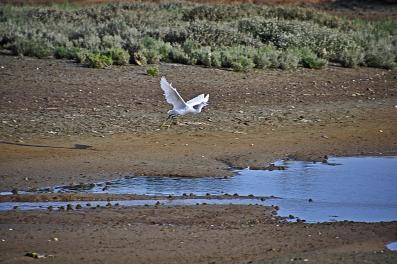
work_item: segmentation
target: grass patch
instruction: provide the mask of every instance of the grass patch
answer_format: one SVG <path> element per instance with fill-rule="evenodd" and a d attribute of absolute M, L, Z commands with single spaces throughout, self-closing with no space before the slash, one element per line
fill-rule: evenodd
<path fill-rule="evenodd" d="M 153 77 L 159 76 L 159 67 L 157 66 L 153 66 L 148 68 L 147 69 L 147 74 Z"/>

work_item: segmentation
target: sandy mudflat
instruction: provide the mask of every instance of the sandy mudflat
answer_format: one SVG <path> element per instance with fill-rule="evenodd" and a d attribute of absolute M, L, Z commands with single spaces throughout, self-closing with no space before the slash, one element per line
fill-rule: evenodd
<path fill-rule="evenodd" d="M 162 64 L 159 71 L 178 88 L 183 97 L 188 98 L 203 92 L 210 94 L 210 104 L 201 115 L 179 118 L 179 124 L 167 129 L 159 129 L 169 107 L 165 102 L 159 87 L 159 79 L 147 76 L 143 67 L 134 66 L 116 67 L 104 70 L 89 69 L 69 61 L 46 59 L 40 60 L 0 55 L 0 90 L 0 191 L 23 190 L 66 184 L 89 183 L 131 175 L 194 176 L 231 176 L 230 167 L 265 166 L 274 161 L 285 157 L 311 160 L 320 159 L 325 155 L 397 155 L 397 71 L 368 68 L 349 69 L 333 66 L 323 70 L 299 69 L 295 71 L 255 71 L 243 73 L 189 66 Z M 321 224 L 287 223 L 274 216 L 275 208 L 258 206 L 217 206 L 200 205 L 188 207 L 114 207 L 66 211 L 0 212 L 0 263 L 41 262 L 46 263 L 397 263 L 397 253 L 385 250 L 384 243 L 397 240 L 397 222 L 371 224 L 347 222 Z M 78 195 L 19 196 L 2 197 L 1 201 L 10 200 L 38 201 L 51 200 L 143 199 L 139 196 Z M 23 256 L 27 251 L 54 256 L 38 260 Z M 349 12 L 342 8 L 335 12 Z"/>

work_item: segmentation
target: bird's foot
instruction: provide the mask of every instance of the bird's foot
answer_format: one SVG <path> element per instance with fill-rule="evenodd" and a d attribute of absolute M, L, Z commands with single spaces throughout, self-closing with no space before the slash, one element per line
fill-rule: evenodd
<path fill-rule="evenodd" d="M 166 122 L 164 122 L 164 123 L 160 125 L 160 129 L 166 127 L 167 129 L 170 128 L 171 124 L 166 124 Z"/>

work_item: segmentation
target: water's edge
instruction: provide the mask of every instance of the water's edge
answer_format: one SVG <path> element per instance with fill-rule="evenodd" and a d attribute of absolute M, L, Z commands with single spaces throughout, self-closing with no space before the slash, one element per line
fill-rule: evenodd
<path fill-rule="evenodd" d="M 397 220 L 397 195 L 394 190 L 397 185 L 397 157 L 332 157 L 321 162 L 294 161 L 290 160 L 276 162 L 265 170 L 258 168 L 245 169 L 237 171 L 235 176 L 227 177 L 210 177 L 198 178 L 145 176 L 143 177 L 127 176 L 121 179 L 96 183 L 67 186 L 59 186 L 37 190 L 33 192 L 18 192 L 19 194 L 36 195 L 69 195 L 73 197 L 80 195 L 79 201 L 90 195 L 97 196 L 119 196 L 114 198 L 118 204 L 128 206 L 155 205 L 193 205 L 202 203 L 211 204 L 244 204 L 277 205 L 280 209 L 278 213 L 283 217 L 294 215 L 311 223 L 320 222 L 339 221 L 376 222 Z M 101 201 L 90 201 L 56 202 L 51 202 L 24 203 L 18 202 L 0 202 L 0 210 L 11 210 L 16 206 L 20 210 L 46 209 L 49 205 L 53 208 L 63 206 L 88 203 L 106 207 L 107 202 Z M 136 195 L 135 199 L 130 200 L 124 198 Z M 3 197 L 12 193 L 2 192 Z M 266 199 L 280 197 L 281 199 Z"/>

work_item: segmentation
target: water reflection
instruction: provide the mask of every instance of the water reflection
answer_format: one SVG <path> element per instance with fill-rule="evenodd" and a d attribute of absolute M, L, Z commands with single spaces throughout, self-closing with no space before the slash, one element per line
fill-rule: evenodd
<path fill-rule="evenodd" d="M 388 249 L 393 251 L 397 251 L 397 242 L 392 242 L 386 245 L 387 250 Z"/>
<path fill-rule="evenodd" d="M 298 161 L 279 161 L 274 165 L 281 166 L 286 166 L 287 170 L 240 170 L 236 176 L 226 178 L 218 177 L 193 178 L 157 177 L 127 177 L 123 179 L 85 186 L 60 187 L 54 188 L 54 192 L 78 192 L 101 193 L 159 195 L 181 195 L 185 194 L 204 195 L 208 194 L 215 195 L 236 193 L 246 196 L 252 194 L 256 196 L 274 196 L 284 198 L 273 202 L 281 207 L 279 214 L 285 216 L 291 214 L 298 216 L 311 222 L 341 220 L 368 221 L 386 221 L 397 220 L 397 163 L 397 157 L 334 157 L 329 159 L 327 163 L 318 163 Z"/>
<path fill-rule="evenodd" d="M 129 194 L 164 195 L 179 195 L 192 193 L 196 195 L 203 195 L 207 194 L 216 195 L 227 193 L 231 194 L 236 193 L 243 195 L 268 196 L 273 195 L 278 197 L 294 199 L 312 199 L 316 202 L 334 202 L 372 204 L 372 205 L 383 204 L 397 205 L 397 196 L 395 189 L 397 185 L 397 157 L 345 157 L 343 158 L 333 158 L 329 160 L 330 164 L 339 164 L 335 166 L 324 163 L 317 163 L 298 161 L 280 161 L 276 163 L 288 167 L 288 169 L 268 171 L 264 170 L 240 170 L 236 176 L 226 178 L 218 177 L 193 178 L 181 177 L 157 177 L 153 176 L 137 177 L 127 177 L 123 179 L 98 184 L 58 187 L 53 190 L 59 192 L 83 192 Z"/>

